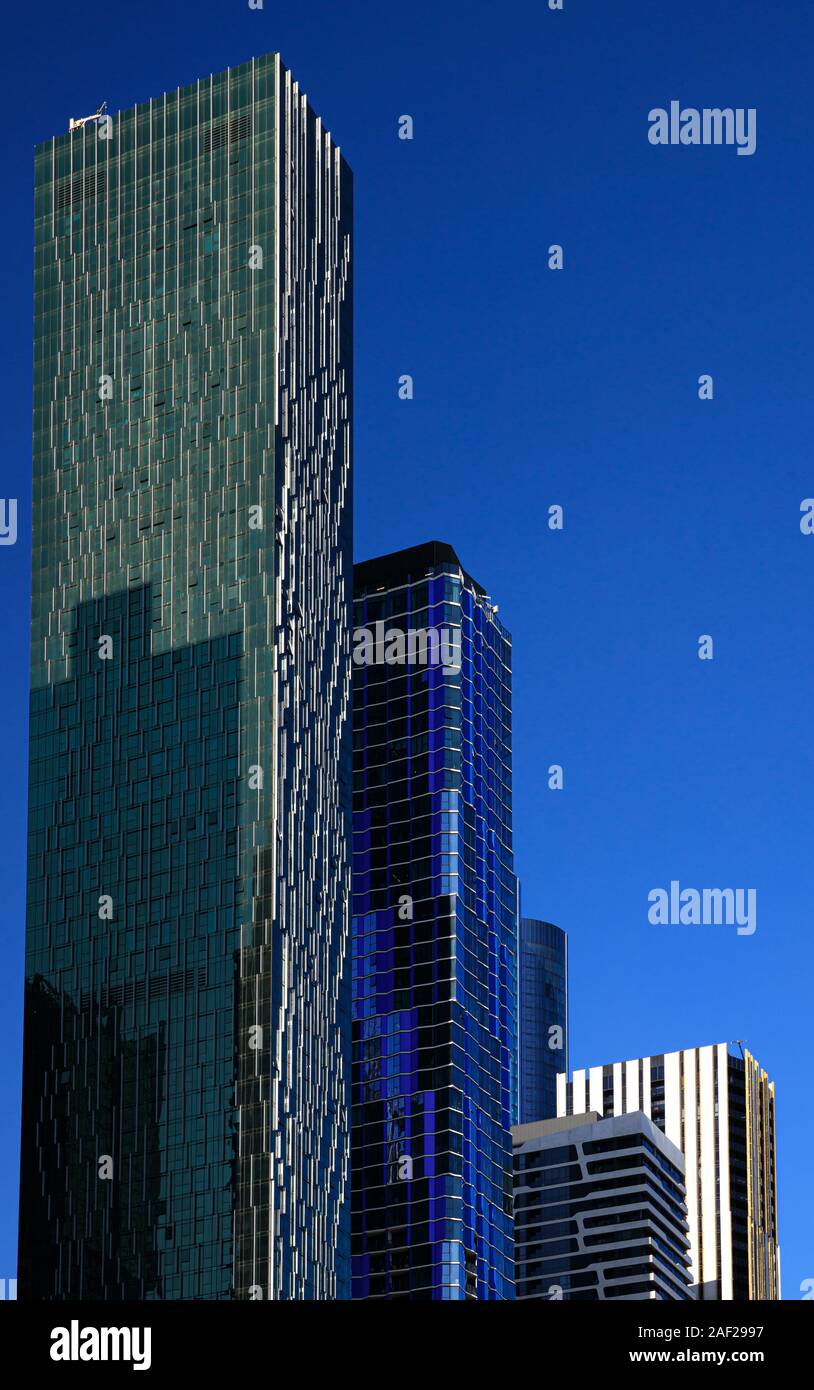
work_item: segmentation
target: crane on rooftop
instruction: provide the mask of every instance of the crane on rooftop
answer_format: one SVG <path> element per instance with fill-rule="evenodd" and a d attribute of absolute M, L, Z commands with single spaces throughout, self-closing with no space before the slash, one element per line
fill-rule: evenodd
<path fill-rule="evenodd" d="M 95 113 L 81 118 L 69 118 L 69 131 L 84 127 L 87 123 L 102 120 L 108 103 L 103 102 Z"/>

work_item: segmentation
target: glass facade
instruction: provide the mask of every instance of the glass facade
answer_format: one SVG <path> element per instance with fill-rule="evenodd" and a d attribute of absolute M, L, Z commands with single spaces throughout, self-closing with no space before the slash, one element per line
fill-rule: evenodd
<path fill-rule="evenodd" d="M 521 917 L 519 961 L 519 1048 L 520 1122 L 526 1123 L 555 1117 L 557 1112 L 557 1073 L 568 1071 L 568 999 L 567 934 L 558 927 L 533 918 Z"/>
<path fill-rule="evenodd" d="M 511 640 L 483 589 L 465 574 L 449 545 L 430 543 L 355 567 L 354 696 L 353 1034 L 353 1295 L 358 1298 L 504 1299 L 513 1297 L 511 1122 L 516 1094 L 516 881 L 513 868 L 511 766 Z"/>
<path fill-rule="evenodd" d="M 351 525 L 351 178 L 344 160 L 277 56 L 266 56 L 53 139 L 36 148 L 34 478 L 28 887 L 19 1296 L 40 1299 L 192 1299 L 335 1298 L 349 1293 L 348 1133 L 350 1004 L 349 938 L 351 751 L 345 733 L 350 701 Z"/>

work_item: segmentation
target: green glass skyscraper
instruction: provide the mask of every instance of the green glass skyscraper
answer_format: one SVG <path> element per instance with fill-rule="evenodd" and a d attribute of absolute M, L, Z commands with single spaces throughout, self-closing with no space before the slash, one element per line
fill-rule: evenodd
<path fill-rule="evenodd" d="M 350 696 L 352 287 L 350 170 L 278 56 L 260 58 L 112 116 L 103 110 L 36 148 L 34 480 L 29 844 L 19 1297 L 43 1299 L 264 1299 L 344 1297 L 348 1291 L 349 891 L 350 750 L 344 737 Z"/>

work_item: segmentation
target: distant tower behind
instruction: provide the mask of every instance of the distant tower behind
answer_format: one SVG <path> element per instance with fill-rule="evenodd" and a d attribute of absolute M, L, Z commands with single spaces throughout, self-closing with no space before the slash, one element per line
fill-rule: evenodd
<path fill-rule="evenodd" d="M 519 959 L 519 1108 L 521 1124 L 530 1123 L 555 1117 L 557 1113 L 557 1075 L 568 1070 L 568 936 L 560 927 L 529 917 L 521 917 Z"/>

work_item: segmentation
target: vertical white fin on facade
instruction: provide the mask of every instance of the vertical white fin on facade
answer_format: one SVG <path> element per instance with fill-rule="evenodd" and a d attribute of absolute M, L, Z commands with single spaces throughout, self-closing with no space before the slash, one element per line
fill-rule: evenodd
<path fill-rule="evenodd" d="M 557 1105 L 557 1117 L 563 1117 L 567 1115 L 567 1073 L 562 1072 L 557 1074 L 556 1081 Z"/>
<path fill-rule="evenodd" d="M 703 1285 L 710 1285 L 716 1282 L 718 1277 L 718 1263 L 716 1235 L 717 1194 L 716 1187 L 716 1131 L 714 1075 L 715 1047 L 705 1046 L 698 1050 L 699 1068 L 699 1106 L 702 1266 L 701 1277 Z"/>
<path fill-rule="evenodd" d="M 586 1103 L 586 1074 L 585 1070 L 574 1071 L 573 1078 L 573 1086 L 572 1105 L 573 1113 L 578 1114 L 585 1113 L 587 1108 Z"/>
<path fill-rule="evenodd" d="M 640 1109 L 639 1079 L 639 1065 L 638 1060 L 629 1060 L 625 1062 L 626 1082 L 625 1112 L 632 1112 Z"/>
<path fill-rule="evenodd" d="M 683 1148 L 681 1089 L 681 1054 L 677 1052 L 664 1054 L 664 1131 L 669 1139 L 679 1148 Z"/>
<path fill-rule="evenodd" d="M 646 1057 L 642 1059 L 642 1096 L 641 1107 L 646 1115 L 651 1116 L 651 1081 L 650 1058 Z"/>
<path fill-rule="evenodd" d="M 691 1049 L 673 1055 L 679 1064 L 679 1076 L 677 1094 L 679 1110 L 679 1122 L 685 1159 L 685 1173 L 690 1241 L 691 1275 L 694 1283 L 698 1284 L 702 1278 L 699 1241 L 700 1223 L 699 1171 L 697 1124 L 696 1050 Z M 667 1070 L 665 1057 L 665 1086 Z"/>
<path fill-rule="evenodd" d="M 717 1135 L 718 1149 L 719 1207 L 721 1265 L 720 1271 L 721 1287 L 721 1299 L 730 1301 L 733 1297 L 733 1281 L 731 1208 L 729 1162 L 728 1063 L 728 1049 L 726 1044 L 718 1044 L 715 1049 L 716 1057 L 718 1101 Z"/>
<path fill-rule="evenodd" d="M 589 1110 L 597 1112 L 601 1117 L 603 1114 L 603 1066 L 596 1066 L 589 1069 Z"/>

